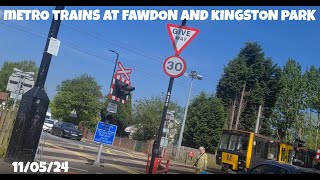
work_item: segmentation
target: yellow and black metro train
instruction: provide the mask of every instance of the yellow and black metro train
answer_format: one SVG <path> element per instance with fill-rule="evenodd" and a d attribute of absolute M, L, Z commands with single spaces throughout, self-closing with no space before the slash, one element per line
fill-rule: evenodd
<path fill-rule="evenodd" d="M 268 160 L 275 160 L 279 162 L 294 164 L 298 160 L 301 166 L 310 168 L 314 166 L 315 162 L 315 153 L 305 148 L 297 152 L 292 144 L 281 142 L 265 136 L 251 132 L 244 131 L 238 130 L 223 130 L 219 146 L 217 152 L 216 163 L 222 166 L 223 170 L 229 169 L 233 171 L 246 170 L 255 165 L 263 161 Z M 297 159 L 294 161 L 294 158 L 299 158 Z"/>
<path fill-rule="evenodd" d="M 221 138 L 217 153 L 216 160 L 217 164 L 221 165 L 225 169 L 229 169 L 235 171 L 242 169 L 248 169 L 252 166 L 268 159 L 272 159 L 281 162 L 289 162 L 293 155 L 293 151 L 294 147 L 289 144 L 274 140 L 268 137 L 250 132 L 243 131 L 239 130 L 224 130 Z"/>

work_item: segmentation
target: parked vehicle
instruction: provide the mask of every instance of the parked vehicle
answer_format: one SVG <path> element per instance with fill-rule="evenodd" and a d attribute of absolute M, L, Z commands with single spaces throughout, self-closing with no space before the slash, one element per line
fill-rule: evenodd
<path fill-rule="evenodd" d="M 53 119 L 52 121 L 51 114 L 49 111 L 46 113 L 46 116 L 43 127 L 43 131 L 48 132 L 50 132 L 51 131 L 54 124 L 55 123 Z"/>
<path fill-rule="evenodd" d="M 249 168 L 248 174 L 320 174 L 320 171 L 313 169 L 309 168 L 305 168 L 293 165 L 286 163 L 276 161 L 272 160 L 268 160 L 270 161 L 265 161 L 261 163 L 258 164 L 250 169 Z"/>
<path fill-rule="evenodd" d="M 56 135 L 62 137 L 64 137 L 77 140 L 80 141 L 82 137 L 82 133 L 81 131 L 77 129 L 75 125 L 71 123 L 61 121 L 54 124 L 52 130 L 51 129 L 51 134 Z"/>

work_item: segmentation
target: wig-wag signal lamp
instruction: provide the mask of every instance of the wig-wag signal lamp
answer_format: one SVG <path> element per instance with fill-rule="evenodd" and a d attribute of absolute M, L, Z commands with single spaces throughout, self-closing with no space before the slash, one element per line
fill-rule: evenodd
<path fill-rule="evenodd" d="M 109 99 L 113 100 L 117 102 L 120 102 L 124 104 L 127 103 L 128 99 L 128 95 L 129 96 L 131 92 L 135 90 L 135 87 L 131 86 L 131 82 L 121 76 L 116 74 L 113 79 L 113 80 L 109 96 Z"/>

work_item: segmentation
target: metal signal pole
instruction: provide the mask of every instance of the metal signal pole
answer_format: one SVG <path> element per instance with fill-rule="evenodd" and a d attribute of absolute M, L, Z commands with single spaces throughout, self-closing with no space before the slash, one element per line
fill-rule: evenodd
<path fill-rule="evenodd" d="M 113 50 L 108 50 L 111 52 L 115 53 L 117 55 L 116 58 L 116 59 L 113 72 L 111 80 L 110 87 L 111 88 L 113 80 L 117 66 L 119 57 L 119 53 L 117 53 L 117 52 Z"/>
<path fill-rule="evenodd" d="M 35 157 L 45 118 L 49 103 L 49 99 L 45 91 L 44 92 L 44 87 L 48 72 L 52 57 L 52 54 L 47 52 L 50 42 L 50 38 L 57 38 L 61 22 L 60 15 L 56 21 L 53 17 L 51 24 L 43 54 L 42 60 L 34 87 L 24 94 L 23 94 L 18 112 L 16 118 L 14 125 L 7 152 L 5 157 L 5 161 L 9 163 L 16 161 L 25 163 L 34 161 L 34 157 Z M 63 10 L 65 6 L 56 6 L 55 10 Z"/>
<path fill-rule="evenodd" d="M 170 77 L 169 84 L 167 92 L 164 106 L 163 110 L 162 117 L 158 134 L 157 139 L 155 142 L 155 146 L 153 146 L 151 160 L 149 167 L 148 174 L 152 174 L 152 171 L 154 166 L 155 160 L 156 157 L 157 159 L 160 155 L 160 152 L 159 152 L 161 140 L 163 134 L 163 130 L 166 119 L 167 112 L 169 105 L 171 94 L 172 89 L 174 80 L 174 78 Z M 182 27 L 186 25 L 186 20 L 183 20 L 181 26 Z M 178 53 L 177 56 L 179 56 Z"/>

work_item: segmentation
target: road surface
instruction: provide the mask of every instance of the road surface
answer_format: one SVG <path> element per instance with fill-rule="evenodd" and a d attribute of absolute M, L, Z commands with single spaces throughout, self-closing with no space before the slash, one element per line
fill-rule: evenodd
<path fill-rule="evenodd" d="M 41 140 L 43 144 L 40 148 L 41 152 L 36 155 L 36 159 L 40 161 L 44 161 L 48 163 L 57 161 L 61 163 L 68 162 L 69 169 L 68 172 L 61 172 L 59 173 L 80 174 L 146 174 L 146 165 L 147 155 L 143 153 L 135 152 L 111 146 L 104 146 L 101 156 L 101 166 L 97 167 L 92 165 L 96 159 L 99 147 L 99 144 L 84 139 L 81 141 L 72 140 L 55 136 L 54 136 L 46 132 Z M 194 169 L 192 166 L 170 161 L 169 174 L 194 174 Z M 13 166 L 1 160 L 0 163 L 0 174 L 7 173 L 13 173 Z M 208 172 L 216 174 L 221 172 L 219 171 L 214 171 L 211 170 Z M 55 173 L 52 170 L 51 173 Z"/>
<path fill-rule="evenodd" d="M 41 153 L 37 155 L 37 159 L 48 162 L 53 161 L 65 162 L 67 161 L 69 165 L 69 173 L 84 174 L 145 174 L 146 169 L 146 165 L 147 155 L 142 153 L 133 152 L 122 150 L 117 149 L 119 148 L 104 145 L 103 151 L 101 155 L 101 167 L 96 167 L 92 165 L 96 159 L 99 147 L 99 144 L 91 142 L 85 140 L 79 141 L 63 138 L 46 133 L 44 141 L 44 145 Z M 190 165 L 180 164 L 170 161 L 169 174 L 194 174 L 194 169 Z"/>

